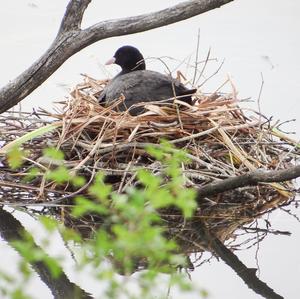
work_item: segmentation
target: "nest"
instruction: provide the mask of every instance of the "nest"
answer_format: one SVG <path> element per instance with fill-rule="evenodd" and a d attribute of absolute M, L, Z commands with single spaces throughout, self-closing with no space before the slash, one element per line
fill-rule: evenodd
<path fill-rule="evenodd" d="M 154 173 L 161 173 L 164 166 L 147 153 L 146 149 L 149 145 L 160 147 L 160 139 L 166 139 L 178 149 L 184 149 L 191 162 L 182 166 L 186 187 L 199 188 L 211 182 L 243 174 L 256 169 L 286 169 L 298 158 L 296 143 L 276 129 L 266 117 L 255 111 L 241 107 L 234 93 L 225 95 L 215 93 L 208 95 L 198 93 L 195 98 L 196 102 L 193 107 L 183 103 L 176 99 L 173 104 L 161 103 L 152 103 L 142 104 L 147 112 L 139 116 L 133 117 L 126 111 L 121 113 L 115 109 L 123 99 L 121 98 L 109 107 L 103 107 L 97 103 L 97 97 L 107 82 L 85 77 L 84 82 L 76 86 L 66 101 L 60 103 L 60 108 L 54 113 L 43 111 L 32 113 L 12 113 L 2 117 L 0 128 L 2 142 L 7 144 L 31 131 L 52 126 L 52 130 L 23 143 L 23 149 L 30 151 L 21 169 L 11 170 L 4 159 L 0 168 L 1 188 L 0 199 L 2 203 L 26 206 L 40 203 L 58 216 L 62 208 L 66 209 L 62 218 L 66 225 L 74 228 L 81 232 L 84 237 L 90 237 L 93 230 L 102 224 L 101 218 L 91 215 L 75 220 L 67 211 L 66 206 L 72 205 L 72 198 L 79 194 L 85 194 L 96 172 L 101 171 L 105 173 L 108 182 L 113 185 L 114 190 L 122 194 L 127 188 L 136 184 L 136 170 L 142 167 Z M 193 218 L 186 222 L 179 211 L 170 208 L 159 211 L 166 226 L 169 237 L 175 236 L 183 251 L 188 254 L 206 249 L 205 245 L 196 233 L 194 224 L 201 220 L 209 230 L 222 241 L 235 240 L 238 232 L 246 233 L 248 240 L 253 240 L 251 232 L 260 233 L 253 226 L 257 219 L 269 212 L 293 201 L 295 193 L 291 182 L 276 184 L 263 184 L 253 187 L 244 187 L 203 199 Z M 54 146 L 61 149 L 65 154 L 64 164 L 72 171 L 79 172 L 87 178 L 87 184 L 76 191 L 69 185 L 59 186 L 53 182 L 49 182 L 40 178 L 28 183 L 23 181 L 24 173 L 33 166 L 40 168 L 49 166 L 42 156 L 42 149 L 49 146 Z"/>

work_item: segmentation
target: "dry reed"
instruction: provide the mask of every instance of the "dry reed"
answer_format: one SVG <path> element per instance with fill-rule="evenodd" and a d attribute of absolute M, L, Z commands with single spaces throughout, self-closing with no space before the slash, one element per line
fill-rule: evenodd
<path fill-rule="evenodd" d="M 114 110 L 122 98 L 109 107 L 103 107 L 97 103 L 97 98 L 107 81 L 98 81 L 86 76 L 84 82 L 78 85 L 70 94 L 68 100 L 60 103 L 60 108 L 54 113 L 43 111 L 36 113 L 11 113 L 1 117 L 0 131 L 3 144 L 8 143 L 31 131 L 49 124 L 54 124 L 56 129 L 26 142 L 22 147 L 30 152 L 23 166 L 16 170 L 10 170 L 4 157 L 0 168 L 1 188 L 0 199 L 2 203 L 16 206 L 41 205 L 59 214 L 65 206 L 63 221 L 69 226 L 75 227 L 87 238 L 92 230 L 101 224 L 101 219 L 92 215 L 78 220 L 71 217 L 67 211 L 66 206 L 72 205 L 72 198 L 78 194 L 85 194 L 96 172 L 101 171 L 105 173 L 114 190 L 120 193 L 136 183 L 136 170 L 142 167 L 154 173 L 161 173 L 163 165 L 148 154 L 145 149 L 150 145 L 160 148 L 160 139 L 166 139 L 177 148 L 186 150 L 191 163 L 182 166 L 186 187 L 200 188 L 208 183 L 243 174 L 256 169 L 284 169 L 290 166 L 297 160 L 299 153 L 298 145 L 274 127 L 266 117 L 253 110 L 241 108 L 234 92 L 224 96 L 216 93 L 209 95 L 197 93 L 194 106 L 162 103 L 141 103 L 147 112 L 137 117 L 132 116 L 127 112 L 119 112 Z M 171 235 L 175 235 L 185 253 L 198 252 L 205 248 L 193 230 L 193 222 L 201 219 L 209 230 L 223 241 L 235 239 L 238 230 L 245 233 L 252 242 L 253 223 L 264 214 L 292 202 L 295 196 L 294 187 L 291 182 L 277 184 L 261 184 L 256 187 L 245 187 L 204 199 L 203 205 L 199 206 L 194 217 L 187 222 L 176 210 L 170 208 L 160 211 L 163 220 Z M 28 183 L 23 181 L 24 174 L 34 166 L 43 171 L 51 164 L 42 155 L 42 149 L 48 146 L 53 146 L 62 150 L 65 154 L 64 164 L 72 171 L 84 175 L 88 182 L 76 192 L 70 185 L 59 186 L 41 176 Z M 55 164 L 52 160 L 51 167 Z"/>

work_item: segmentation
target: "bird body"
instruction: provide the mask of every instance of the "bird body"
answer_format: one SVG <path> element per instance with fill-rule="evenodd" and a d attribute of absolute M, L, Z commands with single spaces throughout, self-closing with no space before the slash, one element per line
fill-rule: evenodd
<path fill-rule="evenodd" d="M 118 99 L 122 94 L 125 98 L 124 102 L 117 107 L 123 111 L 129 108 L 133 105 L 143 102 L 167 100 L 176 97 L 190 104 L 192 104 L 191 95 L 196 92 L 196 89 L 189 90 L 181 83 L 177 80 L 169 76 L 153 71 L 145 70 L 145 63 L 142 55 L 136 48 L 129 46 L 124 46 L 117 50 L 113 58 L 108 62 L 119 64 L 123 70 L 118 75 L 111 80 L 100 95 L 99 100 L 100 103 L 110 104 L 113 101 Z M 144 110 L 141 108 L 135 108 L 130 110 L 131 115 L 135 115 L 140 114 Z"/>

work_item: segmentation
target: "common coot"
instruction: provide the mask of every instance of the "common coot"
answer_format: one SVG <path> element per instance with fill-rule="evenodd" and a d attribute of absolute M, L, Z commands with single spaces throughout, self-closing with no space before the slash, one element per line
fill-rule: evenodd
<path fill-rule="evenodd" d="M 122 68 L 121 72 L 114 77 L 103 90 L 99 97 L 99 102 L 102 103 L 108 104 L 117 99 L 123 94 L 125 98 L 124 102 L 117 107 L 122 111 L 123 111 L 135 104 L 143 102 L 167 100 L 176 97 L 189 104 L 192 104 L 192 96 L 196 91 L 196 89 L 188 89 L 181 83 L 177 80 L 173 78 L 154 71 L 147 70 L 143 56 L 137 48 L 130 46 L 124 46 L 119 48 L 114 55 L 106 64 L 117 64 Z M 137 115 L 145 111 L 140 107 L 136 107 L 130 110 L 130 114 Z"/>

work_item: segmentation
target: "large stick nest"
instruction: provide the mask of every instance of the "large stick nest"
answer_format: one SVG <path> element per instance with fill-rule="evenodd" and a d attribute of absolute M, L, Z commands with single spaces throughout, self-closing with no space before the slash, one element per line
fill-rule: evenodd
<path fill-rule="evenodd" d="M 136 170 L 142 167 L 154 173 L 161 173 L 163 165 L 147 153 L 145 149 L 149 144 L 160 148 L 160 139 L 168 139 L 177 149 L 185 149 L 191 162 L 182 166 L 187 187 L 199 188 L 211 182 L 243 174 L 256 169 L 284 169 L 292 165 L 298 155 L 295 142 L 279 131 L 260 113 L 240 107 L 234 92 L 225 96 L 217 94 L 205 95 L 200 93 L 196 95 L 194 106 L 174 104 L 160 103 L 147 103 L 144 108 L 148 111 L 137 117 L 132 116 L 127 112 L 118 112 L 115 108 L 123 99 L 121 98 L 110 107 L 103 107 L 97 103 L 97 96 L 107 82 L 87 78 L 70 93 L 67 101 L 60 103 L 60 109 L 53 113 L 42 111 L 30 114 L 22 113 L 12 113 L 2 117 L 0 128 L 2 143 L 8 143 L 40 127 L 52 123 L 57 129 L 27 142 L 22 146 L 30 153 L 21 169 L 11 170 L 4 159 L 0 168 L 1 188 L 0 198 L 3 204 L 26 205 L 41 203 L 44 207 L 54 203 L 56 213 L 60 213 L 62 208 L 72 203 L 71 199 L 78 194 L 85 194 L 96 172 L 103 171 L 116 192 L 123 193 L 128 187 L 136 184 Z M 256 187 L 245 187 L 204 199 L 193 218 L 186 222 L 178 211 L 170 208 L 160 211 L 170 234 L 176 237 L 185 253 L 198 252 L 205 248 L 195 233 L 193 224 L 200 219 L 211 232 L 223 241 L 235 238 L 237 229 L 248 232 L 247 228 L 263 215 L 281 206 L 291 203 L 294 198 L 293 186 L 290 182 L 280 184 L 262 184 Z M 42 156 L 42 149 L 48 146 L 54 146 L 61 149 L 65 154 L 64 164 L 70 169 L 85 176 L 88 182 L 85 186 L 76 191 L 69 185 L 59 186 L 40 177 L 29 183 L 23 181 L 24 173 L 34 166 L 43 170 L 51 165 Z M 91 232 L 103 222 L 100 218 L 92 215 L 79 219 L 72 218 L 65 207 L 63 219 L 66 224 L 79 230 L 85 237 L 89 237 Z"/>

